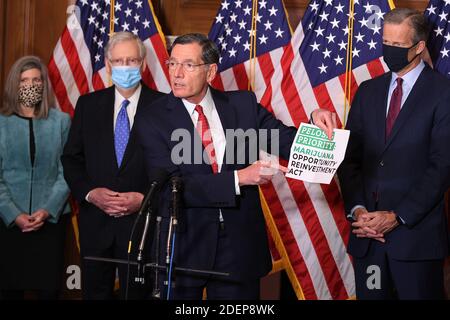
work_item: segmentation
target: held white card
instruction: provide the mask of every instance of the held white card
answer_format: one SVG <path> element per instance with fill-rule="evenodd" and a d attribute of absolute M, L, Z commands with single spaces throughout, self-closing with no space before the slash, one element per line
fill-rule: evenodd
<path fill-rule="evenodd" d="M 344 158 L 349 138 L 350 131 L 341 129 L 334 129 L 331 141 L 323 131 L 316 126 L 308 124 L 302 123 L 297 132 L 294 142 L 291 147 L 291 152 L 288 167 L 287 177 L 313 183 L 329 184 Z"/>

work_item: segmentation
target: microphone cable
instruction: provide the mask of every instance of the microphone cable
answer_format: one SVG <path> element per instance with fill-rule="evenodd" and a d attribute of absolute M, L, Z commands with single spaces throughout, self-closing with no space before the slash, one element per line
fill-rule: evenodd
<path fill-rule="evenodd" d="M 173 260 L 173 258 L 174 258 L 176 233 L 173 233 L 172 242 L 172 248 L 170 260 L 168 278 L 167 301 L 171 300 L 170 299 L 171 283 L 172 274 Z"/>
<path fill-rule="evenodd" d="M 141 215 L 138 214 L 134 222 L 130 235 L 128 244 L 127 259 L 127 268 L 126 285 L 125 296 L 125 300 L 128 300 L 129 283 L 130 269 L 130 262 L 131 256 L 130 258 L 132 246 L 132 241 L 133 237 L 136 227 Z"/>

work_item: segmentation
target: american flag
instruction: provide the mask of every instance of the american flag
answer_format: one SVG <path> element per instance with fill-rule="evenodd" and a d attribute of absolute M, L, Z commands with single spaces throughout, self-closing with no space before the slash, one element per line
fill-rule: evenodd
<path fill-rule="evenodd" d="M 300 58 L 302 62 L 301 68 L 307 73 L 308 77 L 307 81 L 312 88 L 312 92 L 302 91 L 302 99 L 311 105 L 325 107 L 336 112 L 341 123 L 345 123 L 345 119 L 349 111 L 346 103 L 345 94 L 346 70 L 352 70 L 351 77 L 347 77 L 349 92 L 347 96 L 351 99 L 362 81 L 378 76 L 388 70 L 382 59 L 382 23 L 384 14 L 391 9 L 388 0 L 372 0 L 366 1 L 354 0 L 354 9 L 352 15 L 350 11 L 350 0 L 342 1 L 324 0 L 326 1 L 311 1 L 305 14 L 301 27 L 296 32 L 298 39 L 296 49 L 300 43 Z M 350 15 L 354 18 L 353 27 L 352 48 L 348 48 L 348 36 L 351 31 L 348 23 Z M 346 62 L 347 51 L 351 59 L 351 67 Z"/>
<path fill-rule="evenodd" d="M 148 67 L 143 76 L 143 81 L 150 87 L 163 92 L 170 92 L 167 69 L 164 64 L 168 56 L 163 36 L 149 0 L 128 1 L 122 0 L 78 0 L 72 8 L 72 13 L 68 18 L 67 23 L 55 48 L 48 66 L 50 80 L 55 94 L 57 106 L 63 111 L 73 115 L 77 99 L 81 95 L 110 86 L 110 80 L 106 74 L 104 62 L 104 48 L 108 41 L 112 22 L 116 31 L 129 31 L 139 36 L 146 47 L 147 54 L 146 58 Z M 76 244 L 79 250 L 77 214 L 78 210 L 76 202 L 71 199 L 72 214 L 72 223 Z M 114 11 L 114 17 L 110 16 Z"/>
<path fill-rule="evenodd" d="M 72 8 L 72 12 L 54 50 L 53 55 L 49 63 L 49 70 L 50 78 L 60 109 L 73 115 L 74 108 L 77 100 L 80 95 L 110 86 L 110 80 L 106 74 L 104 61 L 105 55 L 104 49 L 108 41 L 111 32 L 128 31 L 140 37 L 147 49 L 147 69 L 143 76 L 143 81 L 150 87 L 163 92 L 170 92 L 167 69 L 164 64 L 168 56 L 163 36 L 149 0 L 78 0 Z"/>
<path fill-rule="evenodd" d="M 253 88 L 259 101 L 279 119 L 288 125 L 299 126 L 301 122 L 306 122 L 313 110 L 320 106 L 338 112 L 340 123 L 344 123 L 345 101 L 346 66 L 349 66 L 348 78 L 349 98 L 353 95 L 361 82 L 384 73 L 387 69 L 381 58 L 381 26 L 384 14 L 391 9 L 387 0 L 353 1 L 355 9 L 350 12 L 350 0 L 316 0 L 310 2 L 301 23 L 292 36 L 281 0 L 239 1 L 223 0 L 209 35 L 221 49 L 220 76 L 214 85 L 225 90 L 247 89 L 249 81 L 255 80 Z M 346 299 L 355 295 L 353 266 L 346 250 L 349 230 L 337 181 L 332 181 L 331 185 L 308 184 L 278 175 L 270 184 L 264 185 L 261 189 L 269 208 L 276 227 L 275 242 L 280 241 L 283 246 L 280 251 L 288 274 L 298 297 L 306 299 Z M 348 39 L 349 33 L 353 35 L 353 46 L 349 52 L 352 64 L 347 64 Z M 251 60 L 252 45 L 249 35 L 254 35 L 257 59 Z M 353 30 L 349 25 L 349 17 L 353 17 Z M 256 35 L 252 23 L 252 16 L 256 22 Z"/>
<path fill-rule="evenodd" d="M 305 108 L 308 114 L 317 106 L 334 111 L 338 114 L 340 123 L 345 123 L 349 105 L 353 96 L 361 82 L 382 74 L 388 70 L 382 59 L 382 24 L 384 14 L 392 8 L 387 0 L 349 1 L 329 0 L 319 1 L 310 1 L 301 23 L 298 27 L 291 42 L 295 55 L 288 61 L 293 80 L 286 86 L 296 103 L 288 105 L 290 109 Z M 344 219 L 344 211 L 336 180 L 328 186 L 304 184 L 319 217 L 316 223 L 304 218 L 305 224 L 311 229 L 319 224 L 324 232 L 328 245 L 324 247 L 324 251 L 317 250 L 317 261 L 311 259 L 307 266 L 322 265 L 322 271 L 312 275 L 310 281 L 313 285 L 318 298 L 335 298 L 342 299 L 354 295 L 353 269 L 347 254 L 342 250 L 348 242 L 349 225 Z M 330 256 L 334 258 L 338 272 L 330 274 L 323 266 Z M 322 244 L 325 240 L 313 235 L 312 241 L 315 248 Z M 313 200 L 322 198 L 321 191 L 327 202 L 316 205 Z M 320 283 L 327 284 L 329 288 L 317 285 Z M 321 196 L 316 198 L 314 191 Z M 325 217 L 334 217 L 327 221 Z M 334 229 L 333 221 L 338 228 Z M 314 270 L 310 266 L 307 270 Z M 348 45 L 351 38 L 351 47 Z M 286 76 L 281 76 L 286 81 Z M 328 202 L 329 208 L 325 207 Z"/>
<path fill-rule="evenodd" d="M 427 18 L 431 27 L 431 32 L 428 41 L 428 47 L 433 63 L 435 69 L 450 79 L 450 22 L 450 0 L 431 0 L 425 12 Z"/>

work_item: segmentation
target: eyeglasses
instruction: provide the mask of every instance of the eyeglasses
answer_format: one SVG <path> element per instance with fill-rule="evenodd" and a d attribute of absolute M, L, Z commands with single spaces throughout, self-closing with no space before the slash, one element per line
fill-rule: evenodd
<path fill-rule="evenodd" d="M 110 63 L 114 66 L 122 66 L 126 65 L 137 66 L 141 64 L 142 60 L 143 59 L 137 58 L 127 58 L 125 59 L 109 59 Z"/>
<path fill-rule="evenodd" d="M 189 72 L 193 72 L 196 68 L 197 67 L 205 65 L 209 65 L 209 63 L 196 64 L 189 62 L 180 63 L 178 62 L 168 60 L 167 62 L 166 60 L 166 64 L 170 70 L 175 70 L 179 64 L 180 65 L 181 65 L 185 71 Z"/>

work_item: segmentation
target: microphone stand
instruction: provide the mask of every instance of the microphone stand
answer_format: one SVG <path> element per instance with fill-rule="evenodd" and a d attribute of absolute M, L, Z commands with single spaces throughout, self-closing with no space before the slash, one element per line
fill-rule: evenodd
<path fill-rule="evenodd" d="M 181 267 L 174 267 L 173 269 L 178 272 L 186 274 L 207 275 L 226 277 L 230 275 L 229 273 L 225 272 L 221 272 L 206 270 L 189 268 Z M 107 258 L 91 256 L 86 256 L 82 259 L 93 261 L 106 262 L 121 264 L 128 264 L 137 266 L 138 262 L 132 261 L 129 262 L 125 259 L 119 259 Z M 155 268 L 159 270 L 165 270 L 166 266 L 163 266 L 153 262 L 154 263 L 147 263 L 143 265 L 147 268 Z"/>
<path fill-rule="evenodd" d="M 166 280 L 164 283 L 167 287 L 167 300 L 169 300 L 170 294 L 171 289 L 176 286 L 172 276 L 173 257 L 174 253 L 175 239 L 177 233 L 178 219 L 179 201 L 180 181 L 178 177 L 175 177 L 171 179 L 172 185 L 172 214 L 170 219 L 169 230 L 167 241 L 166 250 Z"/>
<path fill-rule="evenodd" d="M 152 199 L 157 191 L 158 185 L 160 182 L 160 178 L 151 183 L 149 190 L 142 202 L 141 207 L 136 218 L 134 225 L 133 230 L 143 213 L 146 212 L 145 224 L 138 250 L 137 261 L 138 262 L 137 269 L 137 275 L 135 278 L 135 282 L 144 285 L 145 283 L 145 266 L 143 263 L 143 252 L 147 235 L 151 220 L 152 216 Z M 130 239 L 129 248 L 129 253 L 131 253 L 131 243 L 132 239 Z"/>
<path fill-rule="evenodd" d="M 152 296 L 156 298 L 160 298 L 160 291 L 158 287 L 158 271 L 167 271 L 167 265 L 159 265 L 159 251 L 160 231 L 161 217 L 157 217 L 157 236 L 156 241 L 158 245 L 156 248 L 157 253 L 156 258 L 157 256 L 156 262 L 148 263 L 142 265 L 141 269 L 144 273 L 148 269 L 154 269 L 155 275 L 155 283 Z M 228 277 L 230 274 L 226 272 L 220 272 L 209 270 L 205 270 L 182 267 L 177 266 L 172 268 L 174 272 L 189 275 L 212 276 L 224 277 Z M 123 259 L 116 259 L 100 257 L 92 256 L 86 256 L 82 259 L 93 261 L 113 263 L 118 264 L 138 266 L 140 264 L 136 261 L 131 261 Z"/>
<path fill-rule="evenodd" d="M 143 262 L 143 253 L 146 239 L 149 227 L 152 214 L 152 211 L 151 206 L 149 206 L 146 215 L 144 228 L 138 250 L 137 261 L 138 265 L 137 266 L 137 275 L 135 278 L 135 282 L 137 282 L 143 285 L 145 284 L 145 266 Z"/>
<path fill-rule="evenodd" d="M 162 217 L 156 217 L 156 243 L 155 247 L 156 253 L 156 262 L 152 263 L 143 263 L 143 252 L 148 231 L 152 218 L 152 206 L 144 207 L 148 202 L 144 200 L 144 205 L 139 212 L 134 224 L 136 224 L 145 209 L 146 211 L 146 219 L 143 234 L 140 242 L 137 261 L 133 261 L 122 259 L 116 259 L 92 256 L 81 257 L 86 260 L 119 264 L 137 266 L 138 270 L 138 274 L 136 281 L 143 284 L 145 280 L 145 273 L 148 268 L 153 269 L 155 274 L 153 291 L 152 296 L 156 298 L 160 298 L 160 291 L 158 287 L 158 275 L 159 271 L 166 271 L 166 275 L 171 277 L 172 271 L 189 275 L 228 277 L 231 274 L 224 272 L 220 272 L 209 270 L 204 270 L 182 267 L 174 267 L 173 264 L 174 243 L 173 239 L 176 234 L 179 216 L 178 217 L 179 186 L 179 179 L 173 182 L 172 190 L 173 194 L 172 213 L 170 221 L 169 232 L 167 244 L 166 261 L 165 265 L 159 265 L 159 250 L 161 230 L 161 225 Z M 128 253 L 130 255 L 132 243 L 130 238 Z M 169 277 L 163 284 L 169 284 Z M 152 198 L 148 195 L 146 200 Z M 152 184 L 153 190 L 156 185 Z M 169 293 L 171 288 L 167 288 Z M 148 192 L 151 196 L 152 191 Z M 135 225 L 133 226 L 133 235 Z"/>
<path fill-rule="evenodd" d="M 160 242 L 161 224 L 162 218 L 163 217 L 159 216 L 156 219 L 156 228 L 155 249 L 155 260 L 157 264 L 159 260 L 159 248 Z M 161 295 L 160 290 L 158 285 L 159 281 L 159 272 L 158 268 L 154 268 L 154 282 L 152 296 L 153 298 L 160 299 Z"/>

